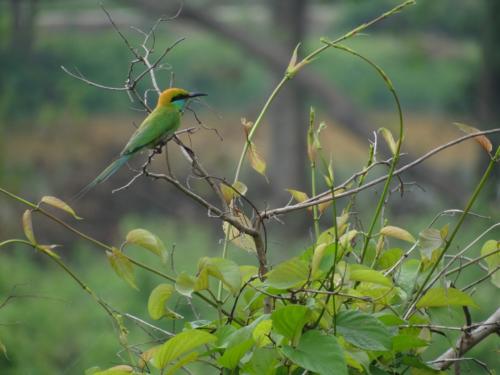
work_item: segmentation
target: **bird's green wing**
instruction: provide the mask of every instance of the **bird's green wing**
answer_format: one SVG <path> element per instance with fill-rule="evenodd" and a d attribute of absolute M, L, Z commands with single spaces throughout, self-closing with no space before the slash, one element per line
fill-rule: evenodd
<path fill-rule="evenodd" d="M 172 134 L 177 130 L 180 124 L 180 112 L 173 106 L 168 106 L 170 107 L 156 109 L 146 118 L 130 139 L 124 148 L 121 154 L 123 155 L 132 154 L 144 148 L 152 147 Z"/>

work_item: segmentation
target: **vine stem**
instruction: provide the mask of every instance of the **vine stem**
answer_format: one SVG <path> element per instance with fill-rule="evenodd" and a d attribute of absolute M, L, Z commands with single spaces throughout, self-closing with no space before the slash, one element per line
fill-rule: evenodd
<path fill-rule="evenodd" d="M 451 245 L 459 230 L 481 191 L 485 185 L 495 165 L 500 159 L 500 145 L 496 151 L 495 155 L 491 159 L 481 179 L 477 185 L 474 191 L 462 213 L 454 229 L 449 238 L 446 240 L 445 245 L 438 258 L 416 293 L 412 303 L 404 315 L 404 319 L 407 320 L 412 314 L 416 307 L 416 305 L 425 292 L 427 292 L 437 280 L 433 278 L 432 282 L 427 285 L 437 267 L 439 266 L 441 260 Z"/>

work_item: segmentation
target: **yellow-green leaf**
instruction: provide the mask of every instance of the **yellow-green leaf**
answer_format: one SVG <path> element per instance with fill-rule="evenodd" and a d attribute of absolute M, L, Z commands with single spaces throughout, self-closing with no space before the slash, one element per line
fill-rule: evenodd
<path fill-rule="evenodd" d="M 404 229 L 394 226 L 385 226 L 380 230 L 380 234 L 381 234 L 385 236 L 394 238 L 402 240 L 408 242 L 413 243 L 416 241 L 414 237 L 409 232 Z"/>
<path fill-rule="evenodd" d="M 32 244 L 36 244 L 36 240 L 34 234 L 32 222 L 32 215 L 31 210 L 27 210 L 23 213 L 22 220 L 23 230 L 26 237 Z"/>
<path fill-rule="evenodd" d="M 271 341 L 268 336 L 269 336 L 272 326 L 272 320 L 270 319 L 266 319 L 268 320 L 263 320 L 259 322 L 255 328 L 252 333 L 252 337 L 255 342 L 257 347 L 262 347 L 267 345 L 271 343 Z"/>
<path fill-rule="evenodd" d="M 300 46 L 301 43 L 298 43 L 295 48 L 293 52 L 287 68 L 287 72 L 291 72 L 295 67 L 297 62 L 298 56 L 298 50 Z"/>
<path fill-rule="evenodd" d="M 381 133 L 393 155 L 395 155 L 397 150 L 397 145 L 392 134 L 389 129 L 385 128 L 381 128 L 377 131 Z"/>
<path fill-rule="evenodd" d="M 475 136 L 474 139 L 489 155 L 492 151 L 493 147 L 491 141 L 484 135 L 480 135 L 476 137 Z M 467 134 L 473 134 L 479 132 L 480 132 L 480 130 L 474 127 L 462 123 L 454 122 L 456 123 L 452 123 L 457 126 L 461 131 Z"/>
<path fill-rule="evenodd" d="M 416 305 L 417 308 L 439 307 L 454 306 L 467 306 L 479 308 L 479 307 L 469 295 L 459 290 L 454 288 L 449 288 L 438 287 L 431 289 L 420 299 Z"/>
<path fill-rule="evenodd" d="M 496 287 L 500 288 L 500 268 L 499 270 L 500 264 L 500 241 L 494 240 L 488 240 L 483 246 L 481 250 L 481 256 L 488 256 L 485 258 L 486 264 L 487 262 L 489 272 L 493 272 L 491 275 L 491 281 Z"/>
<path fill-rule="evenodd" d="M 139 290 L 135 282 L 135 278 L 134 274 L 133 265 L 127 257 L 117 248 L 113 248 L 111 252 L 107 250 L 106 254 L 111 266 L 117 275 L 128 283 L 132 288 Z"/>
<path fill-rule="evenodd" d="M 208 274 L 223 282 L 223 284 L 227 286 L 229 290 L 235 294 L 238 292 L 241 286 L 241 278 L 240 269 L 238 265 L 233 261 L 228 259 L 203 257 L 199 260 L 198 269 L 200 274 L 202 270 L 206 270 Z"/>
<path fill-rule="evenodd" d="M 207 332 L 200 330 L 187 330 L 178 334 L 163 344 L 156 352 L 153 357 L 153 364 L 158 368 L 163 369 L 173 361 L 196 348 L 203 345 L 216 341 L 217 337 Z"/>
<path fill-rule="evenodd" d="M 219 185 L 220 190 L 223 196 L 225 201 L 229 204 L 233 199 L 234 198 L 236 193 L 235 192 L 232 188 L 232 187 L 222 182 Z"/>
<path fill-rule="evenodd" d="M 7 355 L 7 351 L 6 347 L 0 339 L 0 352 L 4 354 L 3 355 L 7 358 L 8 358 Z"/>
<path fill-rule="evenodd" d="M 36 248 L 51 257 L 55 258 L 60 259 L 60 256 L 52 250 L 57 247 L 59 246 L 57 245 L 37 245 Z"/>
<path fill-rule="evenodd" d="M 78 220 L 82 220 L 82 218 L 77 215 L 76 214 L 74 210 L 65 202 L 58 198 L 53 196 L 43 196 L 40 202 L 43 203 L 47 204 L 54 207 L 64 211 L 68 213 Z"/>
<path fill-rule="evenodd" d="M 191 297 L 191 295 L 195 289 L 196 280 L 191 276 L 184 272 L 181 272 L 176 279 L 175 288 L 177 292 L 188 297 Z"/>
<path fill-rule="evenodd" d="M 126 242 L 143 248 L 152 252 L 160 257 L 163 263 L 165 263 L 167 259 L 167 251 L 162 241 L 157 236 L 150 232 L 144 229 L 135 229 L 129 232 L 126 237 Z"/>
<path fill-rule="evenodd" d="M 148 302 L 148 312 L 152 319 L 157 320 L 164 316 L 169 318 L 176 319 L 182 318 L 180 315 L 172 311 L 166 307 L 166 303 L 171 296 L 174 292 L 174 286 L 167 284 L 160 284 L 152 291 L 149 297 Z"/>
<path fill-rule="evenodd" d="M 351 265 L 350 274 L 350 279 L 354 281 L 374 283 L 375 284 L 391 287 L 393 285 L 391 280 L 378 271 L 366 268 L 356 265 Z"/>
<path fill-rule="evenodd" d="M 192 362 L 196 361 L 198 357 L 198 353 L 196 352 L 192 352 L 183 357 L 178 361 L 173 366 L 169 368 L 165 375 L 174 375 L 178 369 Z"/>
<path fill-rule="evenodd" d="M 257 150 L 256 145 L 252 142 L 251 141 L 249 148 L 248 156 L 250 161 L 251 167 L 257 172 L 267 178 L 265 173 L 267 167 L 266 162 Z"/>
<path fill-rule="evenodd" d="M 297 190 L 291 189 L 286 189 L 292 196 L 297 202 L 301 203 L 306 200 L 308 199 L 308 195 L 305 193 Z"/>
<path fill-rule="evenodd" d="M 314 278 L 324 256 L 327 245 L 326 243 L 322 243 L 315 247 L 311 262 L 311 274 Z"/>

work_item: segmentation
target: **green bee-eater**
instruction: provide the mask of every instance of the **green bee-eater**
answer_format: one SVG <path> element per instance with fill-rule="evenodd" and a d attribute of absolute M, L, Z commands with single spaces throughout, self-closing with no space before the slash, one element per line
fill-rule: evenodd
<path fill-rule="evenodd" d="M 98 184 L 105 181 L 119 169 L 135 154 L 146 148 L 151 149 L 159 145 L 163 142 L 170 138 L 179 127 L 181 116 L 187 101 L 192 98 L 207 95 L 202 93 L 192 93 L 180 88 L 169 88 L 161 93 L 155 108 L 144 120 L 131 137 L 121 152 L 119 157 L 105 169 L 88 185 L 78 193 L 77 198 L 81 197 Z"/>

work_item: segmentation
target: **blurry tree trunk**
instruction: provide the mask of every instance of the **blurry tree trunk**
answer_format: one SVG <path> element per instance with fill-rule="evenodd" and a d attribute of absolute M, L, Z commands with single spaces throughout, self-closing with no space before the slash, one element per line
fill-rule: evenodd
<path fill-rule="evenodd" d="M 10 46 L 12 50 L 19 51 L 27 54 L 31 52 L 34 39 L 34 29 L 37 10 L 38 0 L 10 0 L 11 17 Z"/>
<path fill-rule="evenodd" d="M 273 189 L 272 197 L 274 201 L 284 197 L 285 188 L 290 188 L 306 190 L 308 186 L 306 175 L 306 135 L 307 129 L 306 100 L 306 93 L 296 81 L 291 81 L 276 100 L 270 110 L 271 130 L 271 138 L 270 167 L 269 174 L 275 183 L 270 184 Z M 300 0 L 273 0 L 270 4 L 272 15 L 272 29 L 275 33 L 276 43 L 281 46 L 291 54 L 296 45 L 304 40 L 306 24 L 306 12 L 308 1 Z M 276 72 L 275 77 L 278 82 L 282 77 L 284 72 Z"/>
<path fill-rule="evenodd" d="M 500 127 L 500 1 L 496 0 L 485 0 L 485 16 L 483 20 L 482 47 L 482 57 L 483 61 L 481 83 L 480 81 L 479 112 L 483 126 L 480 128 L 496 128 Z M 488 185 L 492 188 L 489 189 L 490 199 L 500 199 L 500 169 L 495 167 Z M 500 134 L 489 136 L 495 148 L 500 145 Z M 486 157 L 483 157 L 478 167 L 481 174 L 483 173 L 485 163 L 487 163 Z"/>

